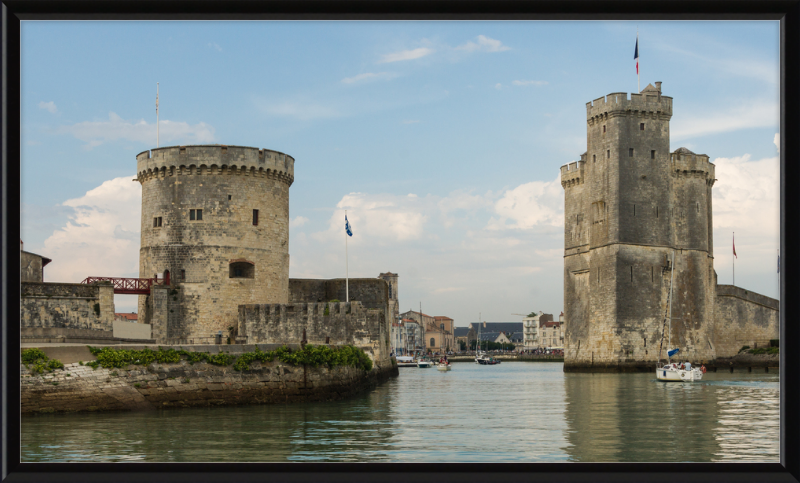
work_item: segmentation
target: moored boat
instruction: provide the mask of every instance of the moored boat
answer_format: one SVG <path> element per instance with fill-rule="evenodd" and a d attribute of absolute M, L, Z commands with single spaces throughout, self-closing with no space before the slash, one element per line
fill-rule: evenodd
<path fill-rule="evenodd" d="M 397 366 L 400 367 L 417 367 L 417 362 L 413 356 L 396 356 Z"/>

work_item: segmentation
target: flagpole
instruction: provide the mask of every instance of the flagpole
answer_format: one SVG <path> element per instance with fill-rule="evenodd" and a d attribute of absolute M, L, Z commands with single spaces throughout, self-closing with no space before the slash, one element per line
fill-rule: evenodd
<path fill-rule="evenodd" d="M 159 146 L 159 84 L 157 81 L 157 97 L 156 102 L 157 124 L 157 149 Z"/>
<path fill-rule="evenodd" d="M 732 259 L 732 266 L 733 282 L 734 287 L 735 285 L 735 257 L 736 259 L 735 252 L 735 232 L 731 232 L 733 233 L 732 238 L 733 245 L 734 255 Z"/>
<path fill-rule="evenodd" d="M 640 70 L 639 65 L 640 63 L 637 56 L 637 92 L 641 92 L 640 85 Z M 637 55 L 638 53 L 638 26 L 637 29 L 637 43 L 636 41 L 637 49 Z"/>
<path fill-rule="evenodd" d="M 348 236 L 347 232 L 345 229 L 346 251 L 346 302 L 350 303 L 349 302 L 349 274 L 348 253 L 348 246 L 347 248 L 348 240 L 347 241 Z M 347 214 L 347 210 L 346 209 L 345 214 Z"/>

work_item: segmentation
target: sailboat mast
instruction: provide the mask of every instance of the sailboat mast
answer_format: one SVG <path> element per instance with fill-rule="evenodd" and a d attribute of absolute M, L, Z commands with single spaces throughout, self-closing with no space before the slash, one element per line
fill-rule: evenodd
<path fill-rule="evenodd" d="M 671 323 L 672 315 L 671 308 L 673 295 L 674 273 L 674 257 L 675 253 L 673 249 L 672 257 L 671 278 L 669 300 L 669 319 L 668 324 L 669 324 L 668 347 L 668 362 L 670 358 L 669 352 L 671 349 Z"/>

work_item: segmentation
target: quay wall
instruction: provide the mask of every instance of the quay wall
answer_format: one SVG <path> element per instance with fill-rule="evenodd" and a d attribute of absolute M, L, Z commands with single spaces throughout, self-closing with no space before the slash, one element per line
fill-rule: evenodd
<path fill-rule="evenodd" d="M 173 408 L 288 403 L 337 400 L 350 397 L 370 389 L 398 373 L 396 365 L 375 363 L 370 373 L 350 366 L 326 367 L 294 366 L 275 360 L 269 363 L 251 362 L 249 370 L 235 371 L 232 366 L 217 366 L 205 363 L 190 364 L 184 360 L 178 363 L 163 364 L 155 363 L 145 366 L 130 366 L 119 369 L 94 368 L 75 362 L 65 363 L 64 369 L 58 369 L 51 373 L 36 374 L 20 364 L 21 414 L 120 410 L 151 410 L 161 408 Z M 234 345 L 230 346 L 202 345 L 183 349 L 213 352 L 223 351 L 232 353 L 253 351 L 255 346 Z M 94 359 L 83 346 L 59 348 L 60 352 L 72 352 L 84 362 Z M 114 346 L 118 348 L 140 349 L 145 346 Z M 258 345 L 261 350 L 274 349 L 272 345 Z M 64 353 L 65 359 L 76 358 Z M 47 354 L 54 348 L 43 348 Z"/>

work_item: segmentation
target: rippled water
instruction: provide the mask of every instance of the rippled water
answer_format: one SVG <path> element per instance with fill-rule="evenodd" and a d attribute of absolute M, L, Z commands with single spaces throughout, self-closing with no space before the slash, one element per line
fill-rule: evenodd
<path fill-rule="evenodd" d="M 493 367 L 457 362 L 447 374 L 433 369 L 400 368 L 400 376 L 357 398 L 331 403 L 161 410 L 156 412 L 132 413 L 47 414 L 22 418 L 22 461 L 156 461 L 179 462 L 204 461 L 248 462 L 346 461 L 373 462 L 522 462 L 779 461 L 779 387 L 777 374 L 708 373 L 700 383 L 662 383 L 649 374 L 564 374 L 561 363 L 506 362 Z"/>

